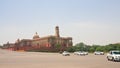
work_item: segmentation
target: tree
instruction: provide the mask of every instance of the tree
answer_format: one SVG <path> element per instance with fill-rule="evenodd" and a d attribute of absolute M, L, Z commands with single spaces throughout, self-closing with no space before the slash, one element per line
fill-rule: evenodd
<path fill-rule="evenodd" d="M 90 46 L 85 44 L 82 42 L 75 45 L 75 51 L 89 51 L 90 47 Z"/>
<path fill-rule="evenodd" d="M 75 47 L 73 46 L 70 47 L 66 49 L 68 50 L 66 51 L 70 52 L 74 52 L 75 51 Z"/>
<path fill-rule="evenodd" d="M 96 49 L 96 51 L 104 51 L 104 46 L 98 46 Z"/>
<path fill-rule="evenodd" d="M 83 42 L 77 44 L 76 45 L 69 48 L 68 47 L 68 51 L 72 52 L 75 51 L 87 51 L 91 52 L 98 51 L 108 52 L 112 50 L 120 50 L 120 44 L 109 44 L 104 46 L 98 45 L 92 45 L 92 46 L 84 44 Z"/>
<path fill-rule="evenodd" d="M 89 52 L 93 52 L 92 53 L 96 50 L 92 47 L 90 47 Z"/>
<path fill-rule="evenodd" d="M 61 45 L 59 44 L 57 44 L 55 45 L 56 49 L 60 49 Z"/>

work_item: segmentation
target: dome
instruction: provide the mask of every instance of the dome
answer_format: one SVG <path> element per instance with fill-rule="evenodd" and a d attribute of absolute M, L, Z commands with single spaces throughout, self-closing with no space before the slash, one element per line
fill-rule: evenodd
<path fill-rule="evenodd" d="M 36 32 L 34 36 L 33 35 L 33 39 L 39 39 L 40 38 L 37 32 Z"/>
<path fill-rule="evenodd" d="M 20 41 L 20 39 L 18 38 L 15 43 L 19 43 Z"/>

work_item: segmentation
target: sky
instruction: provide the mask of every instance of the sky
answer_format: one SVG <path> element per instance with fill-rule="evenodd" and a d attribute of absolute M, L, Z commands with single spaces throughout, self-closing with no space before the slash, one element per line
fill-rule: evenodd
<path fill-rule="evenodd" d="M 99 45 L 105 45 L 113 43 L 120 43 L 120 0 L 0 0 L 0 45 L 7 43 L 8 41 L 12 43 L 14 43 L 18 38 L 21 39 L 32 39 L 32 38 L 36 31 L 38 33 L 40 37 L 42 37 L 55 34 L 55 26 L 59 26 L 60 32 L 60 36 L 63 37 L 72 37 L 73 39 L 73 44 L 79 43 L 80 42 L 84 42 L 85 44 L 92 45 L 94 44 Z"/>

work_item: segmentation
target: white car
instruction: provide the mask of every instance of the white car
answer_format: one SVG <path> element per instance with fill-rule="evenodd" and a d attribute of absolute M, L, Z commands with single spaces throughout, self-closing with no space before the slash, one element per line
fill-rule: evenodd
<path fill-rule="evenodd" d="M 75 53 L 74 51 L 74 55 L 78 55 L 79 52 L 77 50 Z"/>
<path fill-rule="evenodd" d="M 65 51 L 61 54 L 64 56 L 70 56 L 70 53 L 66 51 Z"/>
<path fill-rule="evenodd" d="M 74 55 L 88 55 L 88 52 L 80 51 L 76 51 L 78 52 L 74 52 Z"/>
<path fill-rule="evenodd" d="M 104 55 L 104 52 L 99 51 L 95 51 L 94 54 L 97 55 Z"/>
<path fill-rule="evenodd" d="M 88 56 L 88 52 L 84 52 L 86 56 L 87 54 Z"/>
<path fill-rule="evenodd" d="M 112 50 L 114 51 L 110 51 L 107 55 L 107 59 L 113 61 L 120 61 L 120 51 L 116 50 Z"/>

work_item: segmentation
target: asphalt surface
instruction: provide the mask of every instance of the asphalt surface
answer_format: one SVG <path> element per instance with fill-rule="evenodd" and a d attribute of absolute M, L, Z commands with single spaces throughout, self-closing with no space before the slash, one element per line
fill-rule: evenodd
<path fill-rule="evenodd" d="M 97 55 L 91 54 L 84 56 L 78 56 L 71 53 L 71 55 L 69 56 L 62 56 L 61 54 L 57 53 L 50 53 L 34 52 L 17 52 L 4 50 L 0 49 L 0 68 L 120 68 L 120 62 L 115 62 L 109 61 L 106 59 L 106 55 Z"/>

